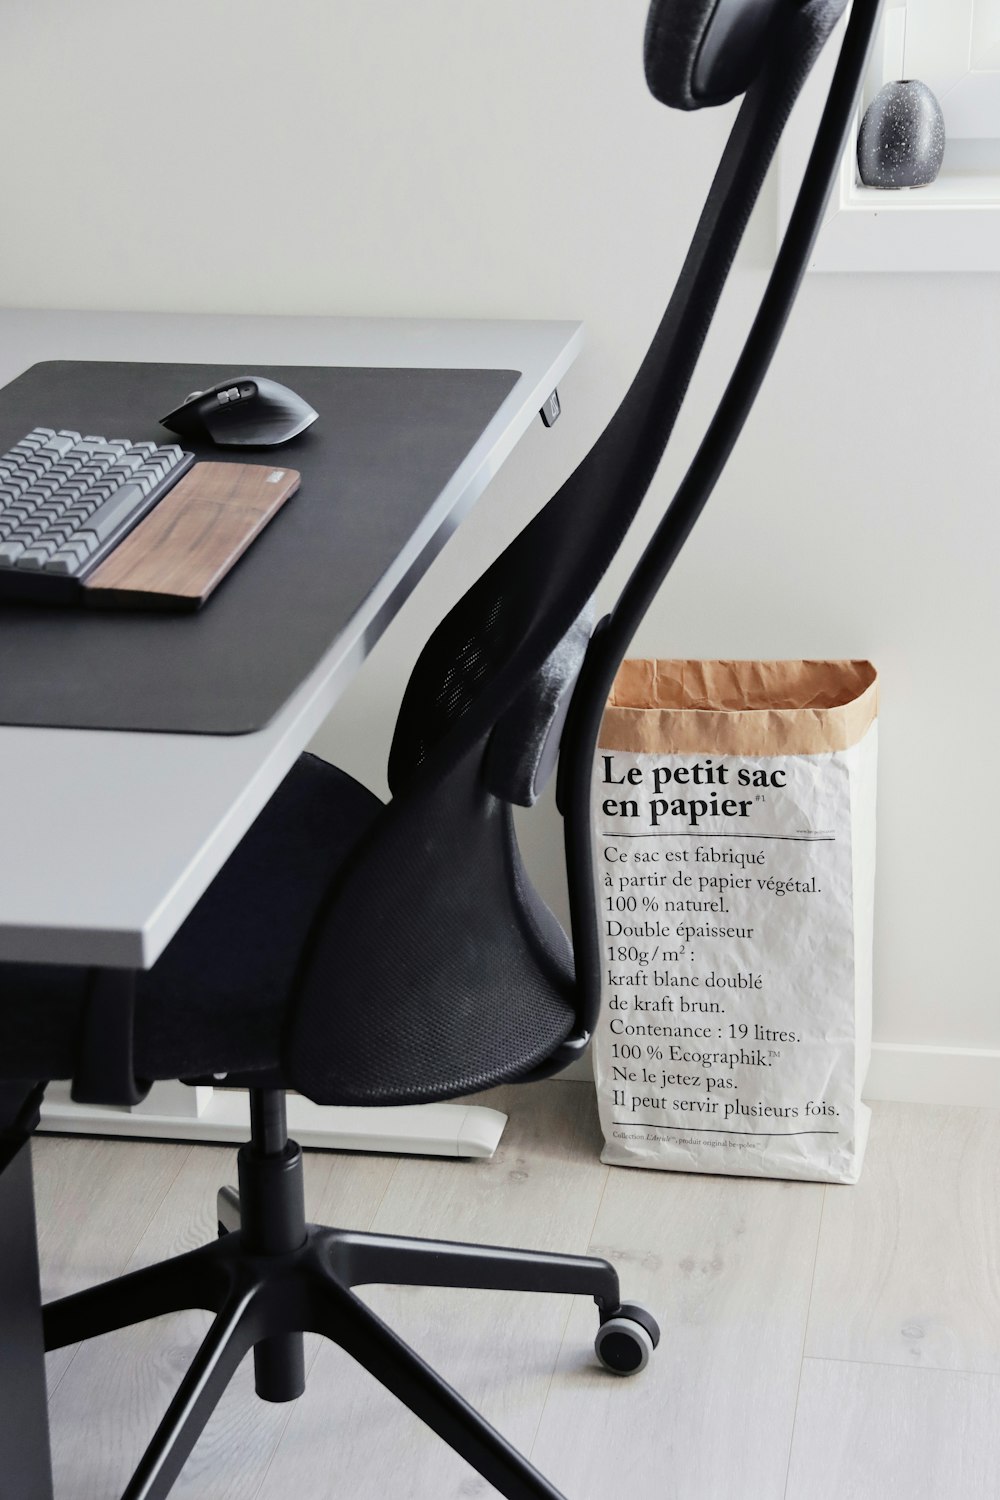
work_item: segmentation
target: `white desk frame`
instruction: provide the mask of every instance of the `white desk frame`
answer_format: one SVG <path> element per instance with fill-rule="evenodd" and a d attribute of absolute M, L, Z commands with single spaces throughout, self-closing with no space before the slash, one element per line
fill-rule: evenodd
<path fill-rule="evenodd" d="M 411 543 L 305 681 L 264 729 L 246 736 L 211 736 L 0 727 L 0 768 L 21 795 L 5 805 L 0 864 L 0 960 L 133 968 L 150 968 L 330 711 L 386 625 L 445 541 L 485 488 L 580 351 L 583 330 L 577 323 L 442 321 L 11 311 L 0 312 L 0 384 L 43 358 L 209 362 L 234 371 L 270 364 L 520 369 L 522 377 L 434 503 Z M 322 1109 L 292 1097 L 289 1123 L 304 1146 L 490 1155 L 506 1119 L 497 1112 L 461 1105 L 430 1105 L 404 1111 Z M 246 1135 L 245 1103 L 237 1094 L 165 1084 L 134 1110 L 78 1107 L 54 1084 L 43 1115 L 43 1129 L 238 1141 Z"/>

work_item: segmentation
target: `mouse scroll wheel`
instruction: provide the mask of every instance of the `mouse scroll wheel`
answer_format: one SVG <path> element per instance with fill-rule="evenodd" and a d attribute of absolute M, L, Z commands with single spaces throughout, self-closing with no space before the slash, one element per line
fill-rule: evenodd
<path fill-rule="evenodd" d="M 204 393 L 200 391 L 194 391 L 185 396 L 183 404 L 187 404 L 195 400 Z"/>

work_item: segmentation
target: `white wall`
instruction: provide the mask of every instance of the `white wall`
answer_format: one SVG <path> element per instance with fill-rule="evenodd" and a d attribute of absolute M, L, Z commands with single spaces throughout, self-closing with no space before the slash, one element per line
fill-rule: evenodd
<path fill-rule="evenodd" d="M 395 705 L 418 642 L 444 606 L 569 473 L 617 403 L 662 308 L 732 113 L 727 109 L 682 118 L 647 95 L 640 66 L 645 0 L 506 0 L 501 6 L 452 0 L 374 6 L 366 0 L 89 0 L 6 0 L 0 11 L 0 202 L 0 305 L 53 307 L 457 316 L 582 317 L 589 346 L 562 390 L 566 414 L 551 433 L 535 427 L 422 585 L 321 737 L 320 746 L 378 787 Z M 711 505 L 635 644 L 637 652 L 699 656 L 871 656 L 882 672 L 876 1036 L 920 1072 L 919 1094 L 1000 1101 L 1000 1009 L 993 951 L 1000 821 L 989 759 L 1000 734 L 997 700 L 997 393 L 1000 389 L 1000 279 L 992 276 L 810 276 L 754 415 Z M 638 529 L 605 589 L 610 598 L 682 469 L 761 289 L 774 242 L 775 200 L 769 183 L 723 305 L 722 320 Z M 558 905 L 560 851 L 555 817 L 544 809 L 527 834 L 542 883 Z"/>

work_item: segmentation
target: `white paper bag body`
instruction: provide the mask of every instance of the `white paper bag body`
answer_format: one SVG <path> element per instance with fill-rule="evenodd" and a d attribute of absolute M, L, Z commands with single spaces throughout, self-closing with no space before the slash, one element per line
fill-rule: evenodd
<path fill-rule="evenodd" d="M 678 1170 L 843 1182 L 858 1180 L 870 1116 L 860 1097 L 870 1057 L 877 680 L 869 663 L 654 662 L 623 663 L 602 728 L 593 785 L 598 907 L 604 945 L 604 1006 L 593 1050 L 606 1162 Z"/>

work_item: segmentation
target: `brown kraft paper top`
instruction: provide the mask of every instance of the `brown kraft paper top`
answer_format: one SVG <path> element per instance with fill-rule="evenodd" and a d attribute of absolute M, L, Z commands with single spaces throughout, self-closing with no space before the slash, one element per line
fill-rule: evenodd
<path fill-rule="evenodd" d="M 843 750 L 861 740 L 878 714 L 877 670 L 868 661 L 773 661 L 628 659 L 617 673 L 602 721 L 599 743 L 601 748 L 648 753 L 712 753 L 742 756 L 820 753 Z"/>

